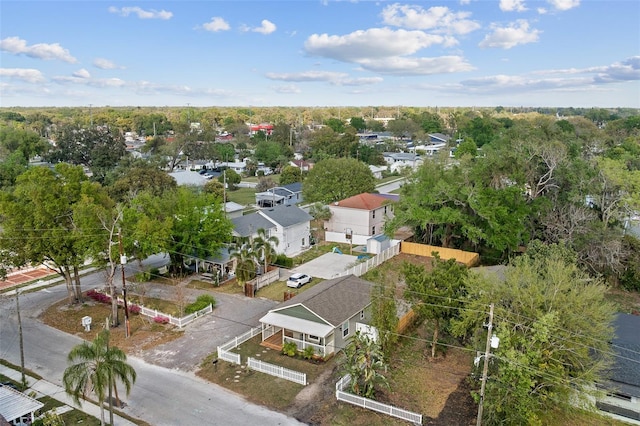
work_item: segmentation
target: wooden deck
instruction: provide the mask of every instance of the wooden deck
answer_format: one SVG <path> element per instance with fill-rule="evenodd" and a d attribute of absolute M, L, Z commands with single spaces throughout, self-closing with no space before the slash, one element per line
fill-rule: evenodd
<path fill-rule="evenodd" d="M 282 340 L 283 342 L 282 330 L 280 330 L 280 331 L 276 333 L 260 343 L 261 346 L 267 347 L 275 350 L 280 351 L 282 350 Z"/>

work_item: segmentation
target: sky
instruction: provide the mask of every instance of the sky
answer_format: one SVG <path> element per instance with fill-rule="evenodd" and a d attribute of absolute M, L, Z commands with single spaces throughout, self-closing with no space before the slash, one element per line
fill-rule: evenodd
<path fill-rule="evenodd" d="M 61 1 L 1 0 L 0 5 L 0 106 L 195 106 L 366 106 L 519 107 L 640 107 L 640 0 L 549 0 L 365 1 L 361 0 L 213 1 Z"/>

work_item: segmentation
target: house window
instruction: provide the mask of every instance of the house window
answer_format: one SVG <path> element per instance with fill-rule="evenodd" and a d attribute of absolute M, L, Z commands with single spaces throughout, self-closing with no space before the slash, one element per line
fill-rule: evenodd
<path fill-rule="evenodd" d="M 342 331 L 343 337 L 344 337 L 348 336 L 349 332 L 349 321 L 346 321 L 342 326 Z"/>
<path fill-rule="evenodd" d="M 303 248 L 305 245 L 305 238 L 302 238 L 301 244 Z"/>
<path fill-rule="evenodd" d="M 384 206 L 384 214 L 388 213 L 387 212 L 387 206 Z"/>
<path fill-rule="evenodd" d="M 372 214 L 373 219 L 375 219 L 376 213 L 375 209 L 374 211 L 373 209 Z"/>
<path fill-rule="evenodd" d="M 373 226 L 371 231 L 371 235 L 375 235 L 376 231 L 374 230 L 376 229 L 375 226 Z"/>
<path fill-rule="evenodd" d="M 320 338 L 318 336 L 308 335 L 308 339 L 307 339 L 309 342 L 319 344 L 320 340 Z"/>
<path fill-rule="evenodd" d="M 363 320 L 364 320 L 365 316 L 364 310 L 360 312 L 360 319 Z"/>

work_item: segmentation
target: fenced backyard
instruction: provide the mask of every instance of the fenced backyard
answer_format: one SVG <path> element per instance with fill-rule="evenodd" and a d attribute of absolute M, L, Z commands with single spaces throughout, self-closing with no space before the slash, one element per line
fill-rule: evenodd
<path fill-rule="evenodd" d="M 236 337 L 230 341 L 224 344 L 217 347 L 217 352 L 218 358 L 236 364 L 241 365 L 241 359 L 240 355 L 229 351 L 232 349 L 235 349 L 241 344 L 262 333 L 262 326 L 258 326 L 251 329 L 245 333 L 241 335 Z"/>
<path fill-rule="evenodd" d="M 422 425 L 422 415 L 420 414 L 409 411 L 385 404 L 344 391 L 344 389 L 350 384 L 351 378 L 348 374 L 339 380 L 336 384 L 336 396 L 337 400 L 341 401 L 367 409 L 381 413 L 417 424 Z"/>

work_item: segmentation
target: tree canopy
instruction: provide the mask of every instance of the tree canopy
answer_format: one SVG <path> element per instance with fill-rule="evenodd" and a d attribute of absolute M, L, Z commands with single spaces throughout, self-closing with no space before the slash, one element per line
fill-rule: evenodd
<path fill-rule="evenodd" d="M 323 160 L 317 163 L 310 171 L 307 177 L 303 183 L 303 196 L 306 202 L 316 202 L 329 203 L 341 200 L 361 193 L 372 192 L 375 190 L 375 179 L 367 165 L 360 161 L 350 158 L 336 158 Z"/>

